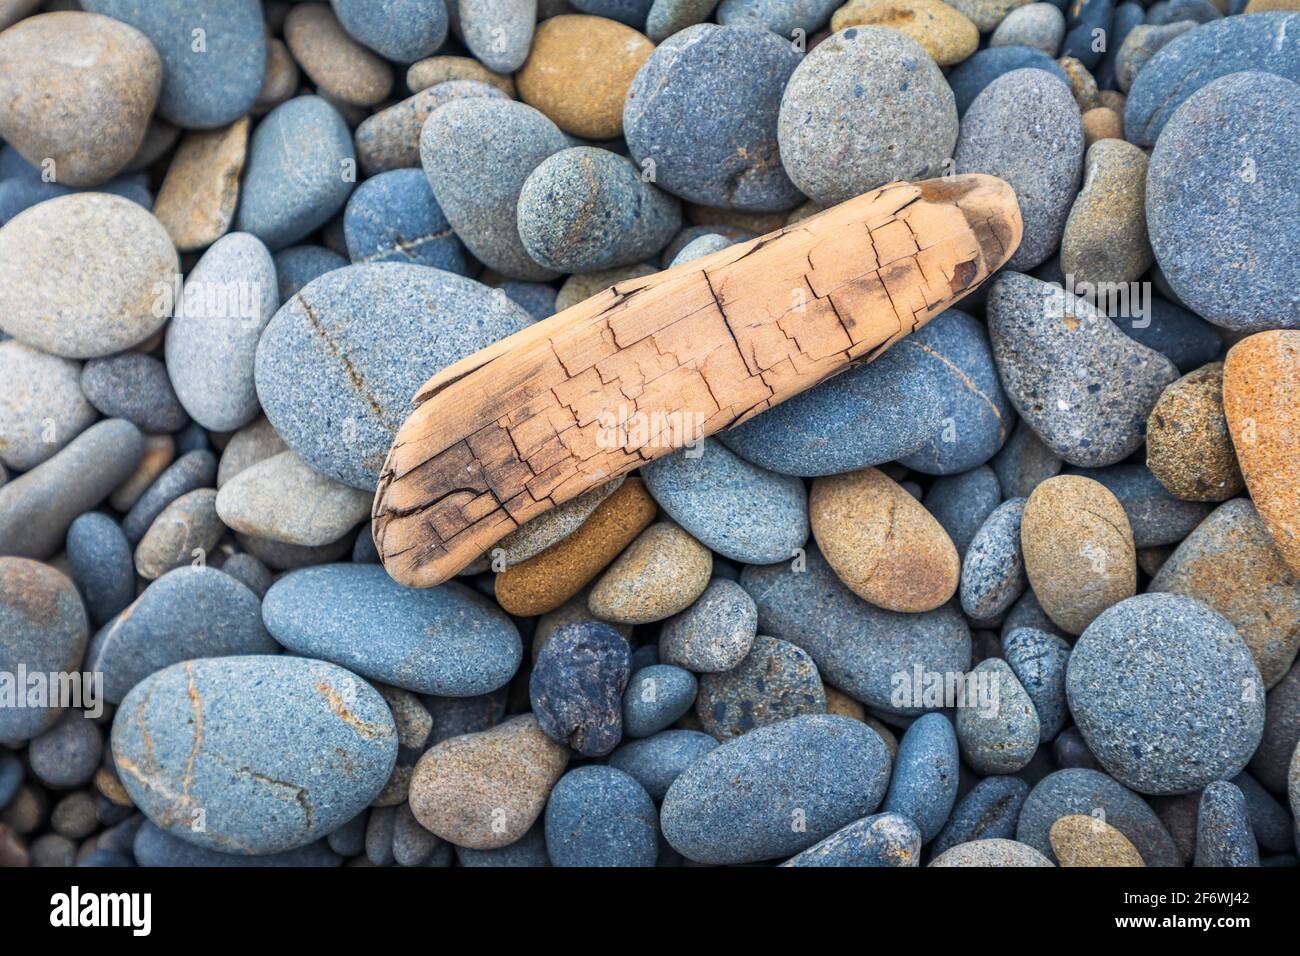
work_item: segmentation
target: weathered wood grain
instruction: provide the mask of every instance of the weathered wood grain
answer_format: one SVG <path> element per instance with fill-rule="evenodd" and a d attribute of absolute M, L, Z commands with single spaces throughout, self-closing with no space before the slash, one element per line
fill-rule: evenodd
<path fill-rule="evenodd" d="M 379 481 L 373 509 L 375 543 L 386 569 L 400 583 L 421 588 L 446 581 L 516 527 L 561 502 L 702 436 L 739 423 L 859 362 L 868 361 L 974 289 L 1007 260 L 1022 238 L 1019 208 L 1010 186 L 992 176 L 968 175 L 882 187 L 790 226 L 652 276 L 626 281 L 455 364 L 431 378 L 415 398 L 415 408 L 396 436 Z"/>

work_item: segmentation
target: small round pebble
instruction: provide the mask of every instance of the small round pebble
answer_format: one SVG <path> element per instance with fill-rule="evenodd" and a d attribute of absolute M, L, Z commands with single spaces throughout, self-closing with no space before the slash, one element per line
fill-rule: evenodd
<path fill-rule="evenodd" d="M 934 858 L 929 865 L 939 867 L 1053 867 L 1053 863 L 1035 849 L 1017 841 L 997 838 L 989 838 L 957 845 Z"/>
<path fill-rule="evenodd" d="M 1214 780 L 1207 784 L 1201 795 L 1197 819 L 1195 867 L 1257 867 L 1259 863 L 1259 848 L 1248 817 L 1246 801 L 1242 791 L 1233 784 L 1224 780 Z"/>
<path fill-rule="evenodd" d="M 1223 363 L 1214 362 L 1188 373 L 1165 389 L 1148 418 L 1146 448 L 1147 467 L 1170 493 L 1183 500 L 1219 502 L 1241 493 L 1244 483 L 1230 436 L 1222 399 Z"/>
<path fill-rule="evenodd" d="M 750 732 L 756 728 L 805 714 L 818 714 L 826 712 L 826 698 L 823 686 L 815 665 L 806 651 L 784 640 L 758 635 L 745 659 L 729 671 L 702 675 L 700 680 L 698 697 L 695 703 L 696 713 L 705 731 L 722 741 Z"/>
<path fill-rule="evenodd" d="M 703 593 L 687 610 L 665 622 L 660 633 L 659 654 L 664 663 L 675 664 L 697 673 L 713 673 L 729 671 L 740 663 L 750 651 L 757 632 L 758 612 L 753 600 L 740 585 L 733 581 L 714 578 Z"/>
<path fill-rule="evenodd" d="M 695 676 L 682 668 L 666 664 L 655 664 L 634 670 L 623 695 L 623 732 L 627 738 L 641 738 L 648 737 L 670 726 L 691 709 L 696 697 L 697 683 Z"/>
<path fill-rule="evenodd" d="M 919 829 L 923 843 L 928 843 L 938 835 L 947 821 L 957 798 L 959 757 L 957 736 L 952 724 L 946 716 L 932 713 L 924 715 L 911 724 L 899 742 L 889 788 L 883 806 L 884 811 L 896 813 L 914 822 Z"/>
<path fill-rule="evenodd" d="M 675 779 L 686 769 L 718 746 L 718 741 L 711 735 L 694 730 L 669 729 L 639 740 L 629 740 L 613 751 L 607 759 L 608 765 L 628 773 L 642 785 L 654 801 L 661 802 Z"/>
<path fill-rule="evenodd" d="M 979 773 L 986 775 L 1014 773 L 1027 765 L 1037 750 L 1040 738 L 1040 725 L 1034 704 L 1007 663 L 996 657 L 982 662 L 967 675 L 966 694 L 958 702 L 956 722 L 957 736 L 965 762 Z"/>
<path fill-rule="evenodd" d="M 545 834 L 548 854 L 553 866 L 604 867 L 654 867 L 658 854 L 658 814 L 650 797 L 635 779 L 623 771 L 608 766 L 583 766 L 570 771 L 555 785 L 545 811 Z"/>
<path fill-rule="evenodd" d="M 127 419 L 145 432 L 173 432 L 184 426 L 189 419 L 172 387 L 166 366 L 156 358 L 138 353 L 124 353 L 119 355 L 89 360 L 83 367 L 80 380 L 81 390 L 89 402 L 106 417 Z"/>
<path fill-rule="evenodd" d="M 713 564 L 711 552 L 675 523 L 663 520 L 646 529 L 618 558 L 595 584 L 589 596 L 588 605 L 592 613 L 603 620 L 627 624 L 644 624 L 665 619 L 686 609 L 703 593 L 709 582 Z"/>

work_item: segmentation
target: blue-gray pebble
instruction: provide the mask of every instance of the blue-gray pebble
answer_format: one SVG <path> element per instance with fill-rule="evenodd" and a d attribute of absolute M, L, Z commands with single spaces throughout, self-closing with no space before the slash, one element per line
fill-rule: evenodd
<path fill-rule="evenodd" d="M 411 63 L 435 53 L 446 39 L 449 24 L 448 9 L 445 0 L 386 0 L 382 4 L 370 0 L 332 0 L 333 9 L 344 29 L 354 38 L 389 59 L 401 63 Z"/>
<path fill-rule="evenodd" d="M 976 621 L 995 619 L 1007 611 L 1021 596 L 1028 585 L 1020 539 L 1020 529 L 1026 498 L 1012 498 L 1002 503 L 989 517 L 975 535 L 962 561 L 959 594 L 963 612 Z"/>
<path fill-rule="evenodd" d="M 1194 865 L 1198 867 L 1259 867 L 1259 848 L 1248 817 L 1245 797 L 1240 789 L 1226 780 L 1217 780 L 1209 783 L 1202 792 L 1199 804 Z"/>
<path fill-rule="evenodd" d="M 570 770 L 555 784 L 545 810 L 544 829 L 548 855 L 553 866 L 562 867 L 654 867 L 658 854 L 658 813 L 650 797 L 638 782 L 627 773 L 609 766 L 585 766 Z"/>
<path fill-rule="evenodd" d="M 924 498 L 925 508 L 940 524 L 953 542 L 960 556 L 964 556 L 979 529 L 1000 503 L 1002 496 L 998 478 L 990 467 L 982 465 L 964 473 L 939 477 L 932 482 Z"/>
<path fill-rule="evenodd" d="M 1030 791 L 1029 785 L 1017 777 L 1005 776 L 990 776 L 982 779 L 964 796 L 951 813 L 946 824 L 931 846 L 931 852 L 936 856 L 957 845 L 981 839 L 1015 839 L 1017 823 L 1022 805 Z"/>
<path fill-rule="evenodd" d="M 626 741 L 610 754 L 607 761 L 608 765 L 624 771 L 636 779 L 656 802 L 662 801 L 674 780 L 690 766 L 718 747 L 719 742 L 709 734 L 687 729 L 668 729 L 643 739 Z"/>
<path fill-rule="evenodd" d="M 957 799 L 959 755 L 957 738 L 951 721 L 944 714 L 933 713 L 923 715 L 910 725 L 899 743 L 889 787 L 883 806 L 885 811 L 899 814 L 913 821 L 920 830 L 922 842 L 928 843 L 938 835 L 947 821 Z"/>
<path fill-rule="evenodd" d="M 350 196 L 344 215 L 344 235 L 352 263 L 395 262 L 434 267 L 464 275 L 470 271 L 464 248 L 436 201 L 423 172 L 417 169 L 400 169 L 380 174 L 364 181 Z"/>
<path fill-rule="evenodd" d="M 691 709 L 695 701 L 697 689 L 697 681 L 694 675 L 682 668 L 665 664 L 653 664 L 633 671 L 623 696 L 623 730 L 625 737 L 632 739 L 648 737 L 670 726 Z"/>
<path fill-rule="evenodd" d="M 135 598 L 136 590 L 132 548 L 119 524 L 103 512 L 86 512 L 74 521 L 68 531 L 66 548 L 73 579 L 81 592 L 91 624 L 98 627 L 125 608 Z"/>
<path fill-rule="evenodd" d="M 781 865 L 788 867 L 918 867 L 921 853 L 922 835 L 916 824 L 906 816 L 891 811 L 867 817 L 845 827 Z"/>
<path fill-rule="evenodd" d="M 1065 686 L 1065 675 L 1070 653 L 1070 645 L 1062 638 L 1049 632 L 1029 627 L 1018 627 L 1009 631 L 1002 637 L 1001 648 L 1003 657 L 1032 701 L 1040 723 L 1040 741 L 1045 744 L 1057 737 L 1069 717 Z"/>
<path fill-rule="evenodd" d="M 998 77 L 1017 69 L 1032 68 L 1044 70 L 1068 84 L 1069 80 L 1063 68 L 1043 51 L 1026 46 L 989 47 L 979 51 L 953 69 L 947 78 L 953 90 L 959 115 L 963 115 L 979 94 Z"/>

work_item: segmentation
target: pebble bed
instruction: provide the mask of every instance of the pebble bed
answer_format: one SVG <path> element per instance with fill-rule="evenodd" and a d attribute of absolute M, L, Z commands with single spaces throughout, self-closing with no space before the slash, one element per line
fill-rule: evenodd
<path fill-rule="evenodd" d="M 1300 5 L 1294 0 L 571 0 L 0 0 L 0 866 L 1297 866 L 1300 772 Z M 992 173 L 1015 188 L 1025 233 L 1006 269 L 890 350 L 744 423 L 538 516 L 450 582 L 424 591 L 401 587 L 380 567 L 368 520 L 380 466 L 419 386 L 449 364 L 628 278 L 648 275 L 793 223 L 884 184 L 956 173 Z M 88 674 L 85 697 L 39 690 L 45 677 Z"/>

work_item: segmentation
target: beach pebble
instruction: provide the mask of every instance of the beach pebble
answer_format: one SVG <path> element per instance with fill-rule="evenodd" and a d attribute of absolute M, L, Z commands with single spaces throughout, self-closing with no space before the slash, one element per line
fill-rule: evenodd
<path fill-rule="evenodd" d="M 139 497 L 124 517 L 122 527 L 129 541 L 136 543 L 142 538 L 154 521 L 172 501 L 184 494 L 199 488 L 213 487 L 217 471 L 217 463 L 212 453 L 206 450 L 196 450 L 184 454 L 159 475 Z"/>
<path fill-rule="evenodd" d="M 690 710 L 696 699 L 697 683 L 695 676 L 682 668 L 666 664 L 653 664 L 633 671 L 623 698 L 623 732 L 627 738 L 641 738 L 648 737 L 674 724 L 679 718 Z"/>
<path fill-rule="evenodd" d="M 1113 493 L 1123 506 L 1133 533 L 1135 548 L 1144 549 L 1176 544 L 1189 534 L 1211 511 L 1209 504 L 1181 500 L 1172 496 L 1146 467 L 1138 462 L 1093 469 L 1069 469 L 1067 473 L 1094 479 Z"/>
<path fill-rule="evenodd" d="M 1033 702 L 1008 664 L 999 658 L 990 658 L 980 663 L 968 674 L 965 696 L 957 701 L 956 722 L 957 736 L 964 761 L 978 773 L 986 775 L 1014 773 L 1027 765 L 1037 750 L 1040 738 L 1040 724 Z"/>
<path fill-rule="evenodd" d="M 1133 597 L 1102 613 L 1074 645 L 1067 672 L 1067 694 L 1074 719 L 1095 756 L 1117 780 L 1144 794 L 1180 794 L 1240 773 L 1258 745 L 1264 726 L 1264 695 L 1259 673 L 1243 640 L 1227 620 L 1200 602 L 1178 595 L 1160 593 Z M 1190 685 L 1198 689 L 1194 696 L 1185 692 Z"/>
<path fill-rule="evenodd" d="M 158 291 L 170 288 L 179 270 L 178 256 L 164 228 L 149 212 L 129 200 L 106 194 L 89 192 L 63 196 L 32 207 L 0 227 L 0 331 L 44 351 L 70 358 L 101 357 L 127 349 L 145 340 L 161 327 L 170 314 Z"/>
<path fill-rule="evenodd" d="M 1111 316 L 1116 325 L 1131 338 L 1165 355 L 1176 365 L 1181 373 L 1187 373 L 1219 357 L 1223 347 L 1223 341 L 1216 326 L 1157 295 L 1151 294 L 1142 308 L 1131 298 L 1127 313 L 1121 305 Z M 1160 274 L 1158 265 L 1152 274 Z"/>
<path fill-rule="evenodd" d="M 235 226 L 238 231 L 252 233 L 274 252 L 302 240 L 328 222 L 345 204 L 355 184 L 355 152 L 349 128 L 337 109 L 321 96 L 298 96 L 276 107 L 259 122 L 251 141 Z"/>
<path fill-rule="evenodd" d="M 840 830 L 781 865 L 791 867 L 914 867 L 919 865 L 922 838 L 919 829 L 913 821 L 898 813 L 887 812 L 867 817 Z"/>
<path fill-rule="evenodd" d="M 20 476 L 0 486 L 0 554 L 19 555 L 43 559 L 52 556 L 63 543 L 69 526 L 77 517 L 101 503 L 135 469 L 143 450 L 143 438 L 135 425 L 120 419 L 110 419 L 93 424 L 51 458 Z"/>
<path fill-rule="evenodd" d="M 681 228 L 681 210 L 678 201 L 643 180 L 640 169 L 629 159 L 599 148 L 583 146 L 562 150 L 543 160 L 528 176 L 519 195 L 517 209 L 519 235 L 529 256 L 546 268 L 561 272 L 589 272 L 637 262 L 656 255 Z"/>
<path fill-rule="evenodd" d="M 504 685 L 517 670 L 523 650 L 517 629 L 505 614 L 470 589 L 454 582 L 423 590 L 406 588 L 394 582 L 380 566 L 344 563 L 301 569 L 279 578 L 267 593 L 262 611 L 266 627 L 277 642 L 292 652 L 331 661 L 366 677 L 420 693 L 464 697 L 487 693 Z"/>
<path fill-rule="evenodd" d="M 644 624 L 665 619 L 686 609 L 701 595 L 708 584 L 713 565 L 711 552 L 680 527 L 669 521 L 661 521 L 643 531 L 605 572 L 592 589 L 588 602 L 589 610 L 600 619 L 616 623 Z"/>
<path fill-rule="evenodd" d="M 544 115 L 526 104 L 496 99 L 455 99 L 436 111 L 425 124 L 420 141 L 421 162 L 440 208 L 470 252 L 490 268 L 509 278 L 537 281 L 553 279 L 556 272 L 536 263 L 526 251 L 518 230 L 518 200 L 526 179 L 545 159 L 568 146 L 563 133 Z"/>
<path fill-rule="evenodd" d="M 819 552 L 810 548 L 803 560 L 789 564 L 745 567 L 739 581 L 758 607 L 760 632 L 789 641 L 809 652 L 823 680 L 865 704 L 884 713 L 912 716 L 945 706 L 942 699 L 927 699 L 924 674 L 965 673 L 971 666 L 970 628 L 961 613 L 950 604 L 929 612 L 901 614 L 878 608 L 857 597 L 835 574 Z"/>
<path fill-rule="evenodd" d="M 487 84 L 497 89 L 508 98 L 516 99 L 516 88 L 512 77 L 507 74 L 495 73 L 473 58 L 448 54 L 439 54 L 412 64 L 406 75 L 407 86 L 414 93 L 448 82 L 464 80 Z"/>
<path fill-rule="evenodd" d="M 1184 500 L 1217 502 L 1229 499 L 1243 491 L 1244 483 L 1230 436 L 1222 401 L 1223 363 L 1214 362 L 1188 373 L 1165 389 L 1148 418 L 1146 446 L 1147 468 L 1173 496 Z"/>
<path fill-rule="evenodd" d="M 1269 790 L 1279 793 L 1286 792 L 1288 770 L 1293 752 L 1300 743 L 1300 665 L 1293 665 L 1284 678 L 1267 693 L 1264 731 L 1260 744 L 1249 765 L 1250 772 Z"/>
<path fill-rule="evenodd" d="M 366 492 L 373 489 L 386 453 L 415 393 L 432 373 L 530 323 L 528 316 L 501 293 L 451 273 L 410 264 L 376 263 L 334 270 L 313 281 L 278 311 L 266 328 L 258 346 L 255 369 L 257 391 L 269 420 L 288 445 L 316 471 Z"/>
<path fill-rule="evenodd" d="M 366 180 L 354 192 L 347 205 L 344 216 L 344 229 L 349 255 L 353 263 L 396 262 L 428 266 L 461 274 L 470 272 L 463 248 L 436 202 L 424 174 L 419 169 L 397 169 Z"/>
<path fill-rule="evenodd" d="M 952 66 L 965 60 L 975 52 L 979 44 L 979 32 L 974 23 L 951 5 L 933 0 L 851 0 L 836 11 L 831 20 L 831 31 L 838 32 L 854 26 L 877 26 L 892 29 L 914 40 L 941 66 Z"/>
<path fill-rule="evenodd" d="M 460 847 L 482 850 L 506 847 L 523 836 L 541 814 L 551 792 L 567 766 L 570 751 L 547 736 L 530 713 L 504 721 L 487 730 L 447 739 L 428 750 L 419 760 L 410 785 L 410 807 L 419 823 L 438 836 Z"/>
<path fill-rule="evenodd" d="M 95 13 L 53 12 L 26 19 L 0 34 L 0 134 L 29 162 L 68 186 L 94 186 L 110 179 L 128 164 L 141 144 L 162 83 L 163 66 L 153 45 L 139 30 Z"/>
<path fill-rule="evenodd" d="M 266 61 L 266 29 L 262 19 L 262 5 L 254 0 L 82 0 L 82 9 L 106 15 L 131 25 L 147 36 L 162 62 L 162 86 L 157 109 L 162 118 L 181 127 L 207 129 L 228 125 L 251 109 L 263 85 Z"/>
<path fill-rule="evenodd" d="M 220 570 L 246 586 L 260 599 L 264 597 L 272 583 L 272 573 L 261 561 L 249 554 L 241 552 L 230 556 L 220 565 Z"/>
<path fill-rule="evenodd" d="M 1196 25 L 1192 20 L 1160 25 L 1141 23 L 1133 27 L 1117 45 L 1114 70 L 1116 83 L 1120 90 L 1129 93 L 1137 76 L 1156 53 L 1164 46 L 1180 36 L 1194 29 Z"/>
<path fill-rule="evenodd" d="M 87 664 L 103 674 L 103 694 L 110 703 L 120 703 L 131 689 L 152 674 L 178 662 L 198 658 L 275 654 L 278 648 L 262 624 L 260 600 L 236 579 L 211 567 L 199 566 L 171 570 L 152 582 L 130 606 L 96 633 L 87 654 Z"/>
<path fill-rule="evenodd" d="M 961 798 L 951 813 L 946 824 L 931 845 L 932 853 L 937 856 L 957 845 L 983 839 L 1011 839 L 1015 837 L 1017 817 L 1030 788 L 1022 779 L 1009 776 L 990 776 L 982 779 Z"/>
<path fill-rule="evenodd" d="M 957 798 L 958 782 L 958 740 L 952 724 L 945 715 L 927 713 L 911 724 L 899 742 L 889 788 L 883 806 L 884 811 L 896 813 L 914 822 L 920 832 L 922 843 L 928 843 L 938 835 L 947 821 Z"/>
<path fill-rule="evenodd" d="M 374 106 L 385 98 L 393 87 L 392 69 L 385 60 L 352 38 L 339 21 L 330 7 L 323 3 L 299 3 L 290 10 L 283 27 L 284 39 L 295 60 L 314 84 L 319 94 L 339 103 L 365 107 Z"/>
<path fill-rule="evenodd" d="M 400 63 L 411 63 L 431 55 L 441 47 L 447 35 L 449 19 L 447 6 L 443 0 L 393 0 L 377 5 L 369 0 L 332 0 L 332 7 L 341 24 L 351 36 L 388 59 Z"/>
<path fill-rule="evenodd" d="M 1187 98 L 1166 123 L 1152 153 L 1146 198 L 1151 244 L 1163 273 L 1181 301 L 1207 320 L 1227 329 L 1250 331 L 1280 328 L 1300 329 L 1300 299 L 1294 290 L 1300 279 L 1300 267 L 1286 251 L 1291 236 L 1281 224 L 1300 218 L 1300 191 L 1295 188 L 1294 168 L 1300 156 L 1300 147 L 1286 118 L 1300 109 L 1300 86 L 1290 80 L 1264 73 L 1243 73 L 1214 80 Z M 1300 80 L 1300 59 L 1294 73 Z"/>
<path fill-rule="evenodd" d="M 125 353 L 114 356 L 92 359 L 83 366 L 80 378 L 81 393 L 104 417 L 125 419 L 146 432 L 170 432 L 178 430 L 187 423 L 188 417 L 172 387 L 166 366 L 156 358 L 138 353 Z"/>
<path fill-rule="evenodd" d="M 543 822 L 539 821 L 514 843 L 495 849 L 478 850 L 458 846 L 454 847 L 457 863 L 463 867 L 550 867 L 550 863 L 545 838 Z"/>
<path fill-rule="evenodd" d="M 66 789 L 81 786 L 89 782 L 99 767 L 104 745 L 103 735 L 93 720 L 77 710 L 68 710 L 53 727 L 30 741 L 28 756 L 33 774 L 44 784 L 57 789 Z"/>
<path fill-rule="evenodd" d="M 1083 67 L 1089 70 L 1094 69 L 1101 61 L 1106 51 L 1115 10 L 1115 0 L 1079 0 L 1067 6 L 1067 31 L 1060 52 L 1063 57 L 1067 56 L 1078 60 Z M 1101 43 L 1097 43 L 1098 37 L 1105 38 Z"/>
<path fill-rule="evenodd" d="M 980 466 L 962 474 L 941 477 L 932 482 L 923 500 L 924 506 L 944 529 L 963 559 L 978 530 L 1001 502 L 1002 496 L 997 475 L 988 466 Z"/>
<path fill-rule="evenodd" d="M 529 681 L 529 699 L 538 724 L 548 736 L 585 756 L 603 756 L 615 748 L 623 737 L 623 696 L 631 674 L 630 653 L 627 640 L 610 626 L 600 622 L 578 622 L 557 628 L 536 658 Z"/>
<path fill-rule="evenodd" d="M 109 504 L 116 510 L 125 514 L 130 511 L 137 501 L 161 474 L 173 463 L 177 449 L 177 441 L 171 434 L 143 435 L 144 443 L 143 452 L 136 467 L 126 479 L 113 490 L 108 499 Z"/>
<path fill-rule="evenodd" d="M 946 532 L 924 507 L 892 480 L 874 468 L 843 475 L 816 479 L 809 497 L 811 529 L 827 562 L 855 594 L 875 605 L 892 611 L 915 612 L 935 610 L 949 600 L 957 590 L 961 562 Z"/>
<path fill-rule="evenodd" d="M 357 127 L 354 138 L 358 160 L 364 173 L 368 176 L 399 169 L 420 167 L 420 144 L 422 129 L 429 116 L 446 103 L 463 98 L 506 99 L 507 95 L 491 84 L 474 80 L 449 80 L 418 92 L 365 118 Z"/>
<path fill-rule="evenodd" d="M 749 654 L 731 670 L 701 675 L 695 707 L 696 713 L 704 730 L 720 740 L 736 737 L 761 727 L 806 714 L 818 714 L 826 712 L 826 696 L 817 668 L 806 651 L 784 640 L 759 635 L 755 638 Z"/>
<path fill-rule="evenodd" d="M 841 716 L 805 715 L 755 730 L 721 746 L 687 768 L 671 785 L 661 807 L 661 826 L 669 845 L 694 862 L 724 865 L 787 857 L 810 847 L 851 822 L 874 812 L 884 796 L 890 771 L 889 755 L 878 734 L 859 722 Z M 803 826 L 790 826 L 797 818 Z"/>
<path fill-rule="evenodd" d="M 21 470 L 29 469 L 47 460 L 64 447 L 95 420 L 96 412 L 80 389 L 81 363 L 51 355 L 15 340 L 0 341 L 0 377 L 6 384 L 0 396 L 0 462 L 9 467 Z"/>
<path fill-rule="evenodd" d="M 71 575 L 83 598 L 90 623 L 95 626 L 101 625 L 127 606 L 135 597 L 135 582 L 132 549 L 117 521 L 102 512 L 87 511 L 70 524 L 66 541 L 66 552 L 71 570 Z"/>
<path fill-rule="evenodd" d="M 556 783 L 546 807 L 544 828 L 548 855 L 553 866 L 604 867 L 650 867 L 655 865 L 659 848 L 658 814 L 650 797 L 635 779 L 623 771 L 607 766 L 583 766 L 569 771 Z"/>
<path fill-rule="evenodd" d="M 1293 571 L 1285 564 L 1253 504 L 1247 498 L 1237 498 L 1220 505 L 1186 537 L 1152 579 L 1149 591 L 1176 594 L 1197 599 L 1227 618 L 1250 649 L 1266 688 L 1272 688 L 1286 675 L 1300 646 L 1300 585 Z"/>
<path fill-rule="evenodd" d="M 313 470 L 293 452 L 285 451 L 243 469 L 222 487 L 216 499 L 217 512 L 225 524 L 236 531 L 286 543 L 310 546 L 324 545 L 337 540 L 368 516 L 372 497 L 366 493 L 339 483 Z"/>
<path fill-rule="evenodd" d="M 1239 788 L 1224 780 L 1214 780 L 1207 785 L 1201 794 L 1197 817 L 1195 867 L 1259 867 L 1259 848 L 1248 817 L 1245 797 Z"/>
<path fill-rule="evenodd" d="M 959 591 L 962 610 L 973 620 L 989 620 L 1004 614 L 1019 598 L 1027 586 L 1020 536 L 1021 522 L 1026 498 L 1012 498 L 1002 503 L 988 518 L 975 535 L 962 561 Z"/>
<path fill-rule="evenodd" d="M 655 802 L 661 802 L 672 783 L 682 772 L 718 746 L 718 741 L 708 734 L 693 730 L 668 729 L 642 739 L 626 741 L 611 753 L 607 760 L 609 766 L 626 772 L 639 782 Z"/>
<path fill-rule="evenodd" d="M 250 121 L 244 116 L 228 126 L 213 130 L 187 132 L 174 154 L 153 206 L 153 212 L 168 233 L 177 249 L 183 252 L 199 251 L 214 243 L 228 232 L 234 220 L 240 194 L 240 180 L 247 157 Z"/>
<path fill-rule="evenodd" d="M 1062 638 L 1052 633 L 1032 627 L 1016 627 L 1007 632 L 1001 640 L 1002 655 L 1033 703 L 1040 724 L 1040 743 L 1047 744 L 1056 739 L 1069 717 L 1065 687 L 1065 675 L 1070 653 L 1070 645 Z"/>
<path fill-rule="evenodd" d="M 1017 841 L 998 838 L 988 838 L 957 845 L 934 858 L 929 865 L 939 867 L 1053 867 L 1053 863 L 1035 849 Z"/>
<path fill-rule="evenodd" d="M 1270 331 L 1248 337 L 1230 349 L 1224 367 L 1223 402 L 1228 425 L 1248 491 L 1282 556 L 1292 571 L 1300 576 L 1300 457 L 1296 453 L 1296 437 L 1300 432 L 1300 331 Z"/>
<path fill-rule="evenodd" d="M 1021 539 L 1026 573 L 1034 594 L 1053 623 L 1073 635 L 1081 634 L 1096 616 L 1110 607 L 1134 595 L 1136 588 L 1136 556 L 1131 527 L 1119 500 L 1099 482 L 1079 476 L 1065 475 L 1046 480 L 1028 497 L 1021 521 Z"/>
<path fill-rule="evenodd" d="M 492 552 L 493 559 L 503 561 L 505 566 L 526 561 L 567 537 L 579 528 L 609 496 L 621 486 L 624 480 L 620 477 L 591 489 L 531 519 L 500 540 Z"/>
<path fill-rule="evenodd" d="M 1072 201 L 1079 188 L 1084 154 L 1080 111 L 1068 89 L 1036 68 L 1019 68 L 996 78 L 983 89 L 963 115 L 954 157 L 958 173 L 985 173 L 1001 177 L 1015 188 L 1024 224 L 1024 235 L 1020 245 L 1008 261 L 1008 268 L 1020 270 L 1035 267 L 1058 248 Z"/>
<path fill-rule="evenodd" d="M 1086 294 L 1089 286 L 1135 282 L 1151 265 L 1153 258 L 1147 238 L 1146 215 L 1144 202 L 1148 161 L 1145 152 L 1117 137 L 1091 145 L 1086 153 L 1083 185 L 1070 210 L 1061 240 L 1060 268 L 1072 281 L 1076 294 Z"/>
<path fill-rule="evenodd" d="M 398 742 L 391 714 L 379 693 L 348 671 L 326 662 L 283 656 L 246 656 L 185 661 L 150 675 L 125 697 L 114 718 L 112 738 L 113 759 L 134 802 L 164 831 L 205 848 L 245 854 L 289 850 L 312 842 L 358 814 L 382 788 L 396 759 Z M 204 828 L 192 827 L 196 811 L 202 809 Z"/>
<path fill-rule="evenodd" d="M 783 93 L 802 57 L 789 41 L 770 32 L 742 27 L 700 23 L 682 30 L 661 43 L 639 69 L 628 90 L 623 113 L 623 129 L 631 157 L 659 188 L 689 201 L 715 207 L 755 211 L 783 210 L 797 205 L 802 197 L 785 169 L 792 161 L 778 145 L 777 122 Z"/>
<path fill-rule="evenodd" d="M 756 637 L 758 613 L 754 602 L 742 587 L 734 581 L 714 578 L 699 598 L 686 610 L 664 622 L 660 632 L 659 654 L 664 663 L 675 664 L 697 673 L 716 673 L 729 671 L 740 663 L 750 651 Z"/>
<path fill-rule="evenodd" d="M 978 52 L 951 71 L 947 78 L 954 94 L 958 115 L 962 116 L 981 92 L 995 80 L 1009 72 L 1020 69 L 1031 68 L 1043 70 L 1057 77 L 1068 86 L 1069 78 L 1063 68 L 1050 56 L 1037 49 L 1027 46 L 1016 45 L 1012 46 L 992 46 Z"/>
<path fill-rule="evenodd" d="M 469 51 L 488 69 L 503 74 L 513 73 L 524 64 L 531 46 L 537 17 L 538 0 L 477 0 L 472 3 L 456 4 L 457 11 L 453 16 L 453 23 L 458 23 L 460 35 Z"/>
<path fill-rule="evenodd" d="M 782 98 L 778 129 L 781 158 L 797 188 L 819 203 L 835 204 L 894 180 L 919 180 L 938 175 L 957 142 L 958 122 L 953 95 L 932 57 L 911 38 L 884 26 L 846 28 L 815 47 L 795 70 Z"/>
<path fill-rule="evenodd" d="M 1030 0 L 955 0 L 953 6 L 973 21 L 982 33 L 989 33 L 1013 10 L 1025 4 Z"/>
<path fill-rule="evenodd" d="M 544 20 L 536 29 L 529 56 L 515 78 L 520 98 L 549 117 L 564 132 L 596 141 L 622 135 L 624 101 L 635 74 L 655 48 L 645 35 L 620 23 L 602 17 L 563 15 Z"/>
<path fill-rule="evenodd" d="M 277 273 L 280 304 L 286 302 L 311 281 L 328 272 L 349 265 L 349 260 L 344 256 L 323 246 L 301 245 L 290 247 L 277 252 L 273 257 Z"/>
<path fill-rule="evenodd" d="M 1053 823 L 1049 831 L 1049 840 L 1059 865 L 1063 867 L 1144 867 L 1141 856 L 1126 836 L 1104 820 L 1090 815 L 1073 814 L 1062 817 Z"/>
<path fill-rule="evenodd" d="M 172 501 L 156 518 L 137 545 L 134 556 L 135 569 L 143 579 L 152 580 L 175 568 L 206 560 L 209 553 L 215 549 L 226 531 L 216 509 L 217 492 L 209 487 L 189 492 Z"/>
<path fill-rule="evenodd" d="M 1066 20 L 1059 7 L 1055 3 L 1040 2 L 1018 7 L 1010 11 L 994 30 L 989 39 L 989 48 L 1024 46 L 1039 50 L 1049 57 L 1056 57 L 1065 36 Z"/>
<path fill-rule="evenodd" d="M 990 335 L 1004 389 L 1019 414 L 1053 452 L 1073 465 L 1105 466 L 1120 461 L 1142 445 L 1147 418 L 1164 388 L 1179 377 L 1171 360 L 1128 337 L 1090 303 L 1067 294 L 1059 287 L 1016 272 L 1004 272 L 994 282 L 989 293 L 988 314 Z"/>

